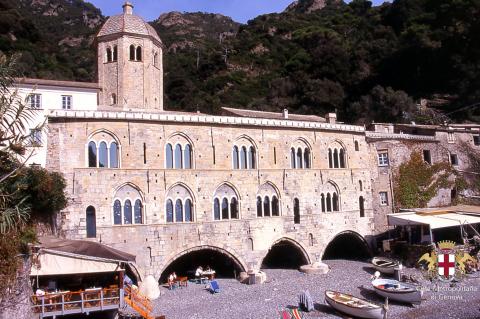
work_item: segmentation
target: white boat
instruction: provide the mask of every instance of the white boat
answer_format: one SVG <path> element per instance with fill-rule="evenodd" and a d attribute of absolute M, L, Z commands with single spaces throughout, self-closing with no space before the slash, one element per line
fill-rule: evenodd
<path fill-rule="evenodd" d="M 385 315 L 386 311 L 383 306 L 367 301 L 367 300 L 358 298 L 351 295 L 345 294 L 339 292 L 331 291 L 325 291 L 325 300 L 330 306 L 339 311 L 346 314 L 356 317 L 360 318 L 375 319 L 381 319 L 386 317 Z"/>
<path fill-rule="evenodd" d="M 420 304 L 422 299 L 423 291 L 419 289 L 414 285 L 409 284 L 400 282 L 395 280 L 387 279 L 376 279 L 372 281 L 372 284 L 376 293 L 384 297 L 401 302 L 408 303 L 416 304 Z"/>
<path fill-rule="evenodd" d="M 390 274 L 390 275 L 394 274 L 394 268 L 399 267 L 399 262 L 392 259 L 387 258 L 383 257 L 374 257 L 371 262 L 375 269 L 385 274 Z"/>

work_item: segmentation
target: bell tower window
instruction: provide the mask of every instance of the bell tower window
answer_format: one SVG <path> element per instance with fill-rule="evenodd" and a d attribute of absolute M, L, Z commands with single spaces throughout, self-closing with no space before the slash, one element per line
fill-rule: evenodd
<path fill-rule="evenodd" d="M 113 48 L 113 61 L 117 61 L 118 59 L 118 47 L 115 45 Z"/>
<path fill-rule="evenodd" d="M 129 58 L 131 61 L 135 61 L 135 47 L 136 46 L 132 45 L 130 47 L 130 54 Z"/>
<path fill-rule="evenodd" d="M 108 62 L 112 62 L 112 52 L 111 48 L 107 48 L 106 53 L 106 61 Z"/>
<path fill-rule="evenodd" d="M 139 45 L 136 49 L 136 61 L 142 61 L 142 49 Z"/>

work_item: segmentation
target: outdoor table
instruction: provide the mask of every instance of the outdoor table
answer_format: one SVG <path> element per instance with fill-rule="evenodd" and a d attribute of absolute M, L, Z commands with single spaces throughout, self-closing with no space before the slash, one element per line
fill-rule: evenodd
<path fill-rule="evenodd" d="M 216 272 L 213 270 L 209 271 L 204 271 L 202 272 L 202 276 L 204 276 L 208 278 L 209 280 L 213 280 L 215 277 Z"/>
<path fill-rule="evenodd" d="M 178 283 L 180 288 L 181 287 L 183 286 L 186 287 L 188 286 L 188 277 L 184 276 L 185 277 L 177 277 L 177 280 L 176 278 L 175 283 Z"/>

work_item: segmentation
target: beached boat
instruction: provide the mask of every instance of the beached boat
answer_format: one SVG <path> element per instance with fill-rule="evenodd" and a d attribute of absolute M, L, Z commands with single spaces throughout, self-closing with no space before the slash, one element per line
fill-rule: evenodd
<path fill-rule="evenodd" d="M 361 318 L 380 319 L 384 318 L 384 315 L 386 311 L 383 306 L 367 301 L 367 300 L 358 298 L 351 295 L 345 294 L 339 292 L 331 291 L 325 291 L 325 300 L 330 306 L 339 311 L 346 314 L 356 317 Z"/>
<path fill-rule="evenodd" d="M 422 299 L 423 291 L 419 289 L 415 286 L 407 283 L 403 283 L 395 280 L 387 279 L 376 279 L 372 281 L 372 284 L 376 293 L 384 297 L 388 297 L 389 299 L 398 301 L 406 303 L 420 304 Z"/>
<path fill-rule="evenodd" d="M 399 267 L 399 262 L 392 259 L 387 258 L 383 257 L 374 257 L 371 262 L 375 269 L 385 274 L 394 274 L 394 268 Z"/>

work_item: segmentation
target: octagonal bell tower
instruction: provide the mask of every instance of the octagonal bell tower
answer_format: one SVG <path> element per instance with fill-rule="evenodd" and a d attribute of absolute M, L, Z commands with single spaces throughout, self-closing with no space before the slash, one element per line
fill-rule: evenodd
<path fill-rule="evenodd" d="M 112 16 L 105 23 L 97 35 L 98 55 L 98 82 L 102 89 L 99 98 L 99 109 L 112 110 L 128 110 L 163 111 L 163 45 L 156 31 L 140 17 L 133 13 L 133 5 L 127 1 L 123 6 L 123 14 Z"/>

